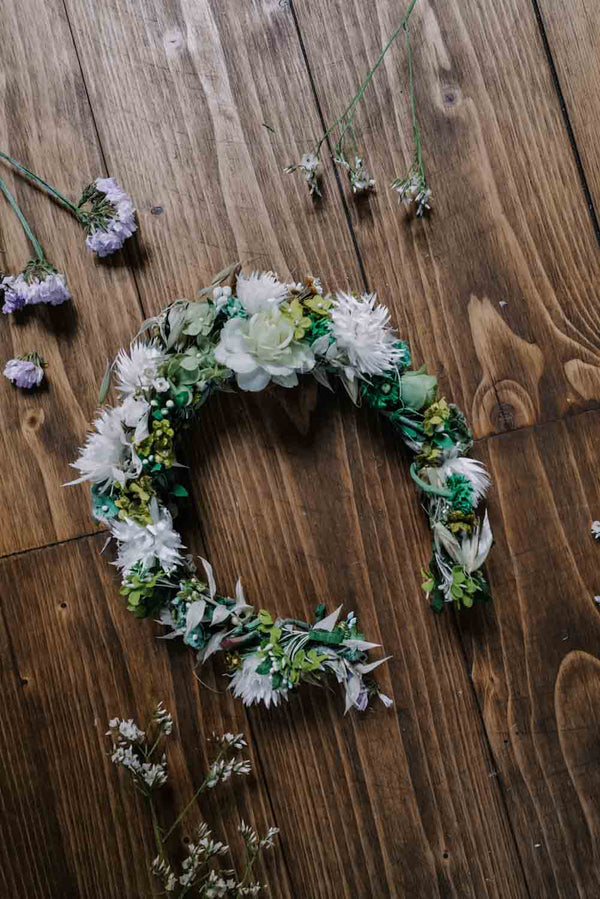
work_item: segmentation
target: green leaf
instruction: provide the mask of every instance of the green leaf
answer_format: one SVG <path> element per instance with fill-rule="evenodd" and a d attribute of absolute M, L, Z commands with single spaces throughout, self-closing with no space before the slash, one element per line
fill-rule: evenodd
<path fill-rule="evenodd" d="M 430 604 L 432 610 L 439 613 L 443 610 L 444 603 L 442 598 L 439 592 L 436 592 L 433 599 Z"/>
<path fill-rule="evenodd" d="M 189 495 L 188 491 L 183 485 L 179 484 L 174 484 L 171 490 L 172 495 L 180 497 L 188 497 Z"/>
<path fill-rule="evenodd" d="M 100 386 L 98 398 L 98 403 L 101 404 L 104 402 L 108 393 L 110 386 L 112 374 L 112 365 L 108 360 L 107 362 L 105 372 Z"/>
<path fill-rule="evenodd" d="M 256 669 L 256 673 L 262 675 L 269 675 L 271 668 L 271 661 L 267 656 Z"/>
<path fill-rule="evenodd" d="M 452 595 L 455 599 L 460 600 L 463 596 L 463 592 L 462 588 L 456 585 L 452 585 L 450 591 Z"/>
<path fill-rule="evenodd" d="M 452 576 L 453 584 L 460 585 L 464 583 L 466 578 L 465 573 L 462 568 L 455 566 L 452 571 Z"/>
<path fill-rule="evenodd" d="M 464 593 L 462 597 L 462 601 L 463 605 L 467 608 L 471 608 L 473 605 L 474 601 L 473 596 L 468 594 L 469 593 Z"/>
<path fill-rule="evenodd" d="M 258 619 L 259 623 L 263 626 L 270 626 L 274 623 L 272 617 L 268 611 L 261 609 L 258 613 Z"/>

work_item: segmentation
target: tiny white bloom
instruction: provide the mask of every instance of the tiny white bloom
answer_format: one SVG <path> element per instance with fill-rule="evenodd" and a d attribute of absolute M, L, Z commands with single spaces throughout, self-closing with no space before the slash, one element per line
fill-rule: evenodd
<path fill-rule="evenodd" d="M 596 520 L 592 522 L 591 528 L 591 532 L 595 539 L 598 540 L 600 539 L 600 521 Z"/>
<path fill-rule="evenodd" d="M 493 538 L 487 510 L 482 524 L 478 523 L 471 536 L 464 535 L 460 541 L 441 522 L 436 522 L 433 527 L 434 538 L 437 545 L 443 547 L 454 562 L 463 567 L 468 574 L 472 574 L 484 564 L 493 543 Z"/>

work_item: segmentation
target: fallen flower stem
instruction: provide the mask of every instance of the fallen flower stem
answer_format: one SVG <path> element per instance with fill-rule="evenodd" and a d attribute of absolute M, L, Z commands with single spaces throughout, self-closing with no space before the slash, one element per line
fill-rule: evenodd
<path fill-rule="evenodd" d="M 3 179 L 0 178 L 0 189 L 9 203 L 16 215 L 24 231 L 31 243 L 36 254 L 36 258 L 41 261 L 45 260 L 45 254 L 40 244 L 34 234 L 22 211 L 7 186 Z"/>
<path fill-rule="evenodd" d="M 16 160 L 3 152 L 0 151 L 0 157 L 8 162 L 21 174 L 25 177 L 33 181 L 44 189 L 48 193 L 60 202 L 64 206 L 79 220 L 81 220 L 80 212 L 76 206 L 69 201 L 66 197 L 40 177 L 28 169 Z"/>

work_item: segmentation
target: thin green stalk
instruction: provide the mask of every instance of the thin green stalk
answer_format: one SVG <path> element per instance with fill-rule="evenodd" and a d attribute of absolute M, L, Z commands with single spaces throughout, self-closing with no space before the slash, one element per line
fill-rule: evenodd
<path fill-rule="evenodd" d="M 148 799 L 151 815 L 157 852 L 162 861 L 168 864 L 168 860 L 165 855 L 164 844 L 162 837 L 154 802 L 151 795 L 147 795 Z"/>
<path fill-rule="evenodd" d="M 29 170 L 19 162 L 8 155 L 0 151 L 0 158 L 4 159 L 8 162 L 19 172 L 42 187 L 47 192 L 60 202 L 64 206 L 80 221 L 80 213 L 77 207 L 73 204 L 60 192 L 34 173 Z"/>
<path fill-rule="evenodd" d="M 416 114 L 416 108 L 414 92 L 413 60 L 412 55 L 412 49 L 410 41 L 410 29 L 406 21 L 404 28 L 405 32 L 405 44 L 408 58 L 409 80 L 409 94 L 411 109 L 414 145 L 415 149 L 415 157 L 421 178 L 425 181 L 425 174 L 422 159 L 422 155 L 420 135 L 420 131 Z"/>
<path fill-rule="evenodd" d="M 9 203 L 16 215 L 25 233 L 33 246 L 37 259 L 44 261 L 45 257 L 43 249 L 35 236 L 26 219 L 15 199 L 9 190 L 4 180 L 0 178 L 0 189 Z"/>
<path fill-rule="evenodd" d="M 207 776 L 195 793 L 190 801 L 180 813 L 163 838 L 163 844 L 166 843 L 179 824 L 196 802 L 199 797 L 206 788 L 208 780 L 208 776 Z M 230 747 L 224 747 L 210 766 L 218 763 L 226 754 L 229 748 Z"/>
<path fill-rule="evenodd" d="M 317 144 L 316 155 L 318 156 L 322 145 L 332 131 L 346 119 L 344 128 L 336 145 L 336 152 L 341 153 L 345 136 L 352 124 L 356 108 L 373 77 L 391 46 L 402 30 L 406 29 L 407 23 L 417 1 L 411 0 L 403 19 L 394 31 L 386 44 L 382 49 L 375 63 L 369 71 L 354 97 L 340 116 L 321 138 Z"/>

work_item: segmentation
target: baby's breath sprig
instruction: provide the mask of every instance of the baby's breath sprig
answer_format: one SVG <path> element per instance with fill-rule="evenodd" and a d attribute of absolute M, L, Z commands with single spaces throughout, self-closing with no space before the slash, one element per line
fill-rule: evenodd
<path fill-rule="evenodd" d="M 249 825 L 242 821 L 238 828 L 244 842 L 246 853 L 244 871 L 241 878 L 233 868 L 223 869 L 214 862 L 229 853 L 229 847 L 222 842 L 213 840 L 211 831 L 205 823 L 196 828 L 194 837 L 187 845 L 187 856 L 183 861 L 178 872 L 169 855 L 167 844 L 182 821 L 203 793 L 230 779 L 232 775 L 248 775 L 251 769 L 249 761 L 235 755 L 247 745 L 242 734 L 213 735 L 210 741 L 218 745 L 219 750 L 203 782 L 169 828 L 165 829 L 161 826 L 154 794 L 167 782 L 167 760 L 160 744 L 173 733 L 173 718 L 160 701 L 155 708 L 149 725 L 142 731 L 132 719 L 113 718 L 109 723 L 107 734 L 112 740 L 111 760 L 130 775 L 136 788 L 147 801 L 153 826 L 157 854 L 151 864 L 151 872 L 161 880 L 165 893 L 179 899 L 191 893 L 205 897 L 231 897 L 237 899 L 258 895 L 264 887 L 260 882 L 252 880 L 253 868 L 262 851 L 272 848 L 279 828 L 270 827 L 262 839 Z"/>
<path fill-rule="evenodd" d="M 415 105 L 412 51 L 410 40 L 409 18 L 418 0 L 411 0 L 402 20 L 394 31 L 348 105 L 337 119 L 325 131 L 317 141 L 312 150 L 304 154 L 299 162 L 284 168 L 285 173 L 302 172 L 312 196 L 321 197 L 318 172 L 321 150 L 324 144 L 335 133 L 337 138 L 333 151 L 333 161 L 346 171 L 354 194 L 375 189 L 375 180 L 366 169 L 364 158 L 360 151 L 354 127 L 354 117 L 358 106 L 366 90 L 389 50 L 400 34 L 404 31 L 409 71 L 409 87 L 414 143 L 414 156 L 412 165 L 406 177 L 395 179 L 391 186 L 400 196 L 407 207 L 415 203 L 417 215 L 421 216 L 425 210 L 430 208 L 431 192 L 427 185 L 422 158 L 421 140 Z M 346 151 L 346 140 L 351 141 L 352 153 L 349 159 Z"/>

